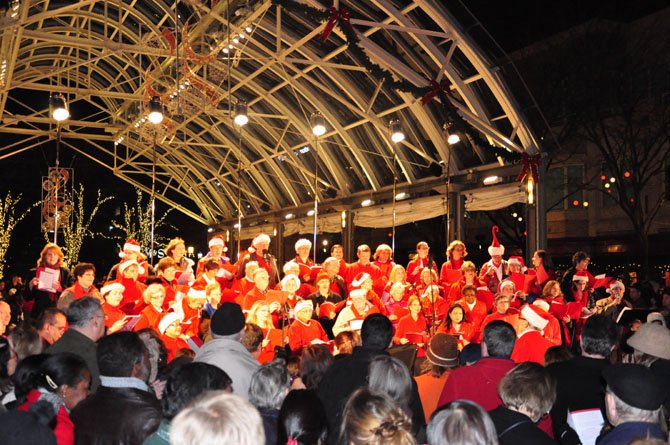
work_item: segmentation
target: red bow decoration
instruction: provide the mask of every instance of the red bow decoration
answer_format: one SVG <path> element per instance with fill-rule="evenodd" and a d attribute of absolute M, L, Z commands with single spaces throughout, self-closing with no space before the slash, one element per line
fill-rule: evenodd
<path fill-rule="evenodd" d="M 323 31 L 321 35 L 321 39 L 325 41 L 327 40 L 334 27 L 336 23 L 340 22 L 340 26 L 345 25 L 352 33 L 354 32 L 353 28 L 350 23 L 350 14 L 348 8 L 344 7 L 344 6 L 338 10 L 333 6 L 329 7 L 330 15 L 326 26 Z"/>
<path fill-rule="evenodd" d="M 540 155 L 529 155 L 524 152 L 522 160 L 522 168 L 517 178 L 518 181 L 523 181 L 530 174 L 534 182 L 538 183 L 538 168 L 540 160 Z"/>
<path fill-rule="evenodd" d="M 431 91 L 424 95 L 421 100 L 422 105 L 425 105 L 438 95 L 439 93 L 447 90 L 449 86 L 449 81 L 443 81 L 442 83 L 438 83 L 434 80 L 431 80 Z"/>

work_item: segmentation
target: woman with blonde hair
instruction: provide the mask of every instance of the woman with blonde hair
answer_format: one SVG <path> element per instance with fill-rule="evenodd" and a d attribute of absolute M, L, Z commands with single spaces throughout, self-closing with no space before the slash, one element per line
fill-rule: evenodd
<path fill-rule="evenodd" d="M 175 263 L 175 268 L 177 269 L 176 276 L 178 280 L 182 273 L 186 273 L 190 274 L 190 278 L 188 280 L 188 284 L 192 284 L 195 279 L 193 267 L 196 263 L 186 256 L 186 250 L 185 241 L 179 237 L 171 239 L 165 249 L 165 252 L 168 257 L 173 259 Z"/>
<path fill-rule="evenodd" d="M 447 287 L 454 283 L 456 280 L 448 278 L 451 274 L 447 270 L 460 271 L 464 261 L 464 259 L 468 254 L 465 244 L 459 240 L 453 240 L 446 249 L 447 260 L 443 264 L 440 271 L 439 279 L 440 283 L 443 287 Z"/>
<path fill-rule="evenodd" d="M 148 286 L 144 291 L 142 295 L 146 306 L 140 313 L 140 318 L 133 328 L 134 332 L 147 328 L 151 328 L 157 332 L 159 331 L 158 326 L 161 320 L 164 315 L 163 304 L 166 294 L 165 289 L 160 283 L 155 283 Z"/>
<path fill-rule="evenodd" d="M 263 331 L 263 340 L 261 344 L 261 352 L 257 360 L 262 364 L 273 360 L 274 356 L 274 351 L 276 346 L 282 346 L 282 335 L 281 330 L 275 328 L 270 313 L 269 304 L 263 300 L 259 300 L 252 304 L 247 316 L 246 323 L 256 324 Z"/>
<path fill-rule="evenodd" d="M 55 306 L 63 290 L 67 288 L 73 284 L 73 279 L 69 271 L 65 266 L 63 253 L 60 247 L 53 243 L 47 243 L 40 253 L 35 269 L 30 271 L 35 275 L 28 283 L 25 291 L 24 298 L 28 304 L 27 306 L 31 313 L 32 318 L 37 319 L 46 308 Z M 50 277 L 49 283 L 45 278 Z M 45 276 L 40 280 L 42 273 Z"/>
<path fill-rule="evenodd" d="M 374 392 L 367 388 L 360 388 L 351 395 L 344 409 L 342 426 L 340 433 L 340 443 L 350 445 L 415 445 L 416 441 L 411 432 L 412 424 L 407 416 L 387 395 Z"/>

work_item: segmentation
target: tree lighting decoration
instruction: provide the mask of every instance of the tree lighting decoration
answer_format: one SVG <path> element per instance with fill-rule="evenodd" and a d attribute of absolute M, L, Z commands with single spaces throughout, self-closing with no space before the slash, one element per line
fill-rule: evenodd
<path fill-rule="evenodd" d="M 4 198 L 0 198 L 0 279 L 3 279 L 4 260 L 7 250 L 10 244 L 12 234 L 17 224 L 26 217 L 29 212 L 35 207 L 41 204 L 41 201 L 36 202 L 24 210 L 20 210 L 19 207 L 22 197 L 21 195 L 13 196 L 10 190 Z"/>

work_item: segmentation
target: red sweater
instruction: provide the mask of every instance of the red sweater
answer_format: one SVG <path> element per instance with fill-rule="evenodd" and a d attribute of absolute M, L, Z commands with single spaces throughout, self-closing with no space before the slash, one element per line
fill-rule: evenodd
<path fill-rule="evenodd" d="M 306 324 L 296 319 L 291 325 L 288 333 L 289 341 L 289 345 L 292 351 L 297 352 L 301 350 L 303 346 L 309 345 L 313 340 L 318 339 L 322 340 L 324 342 L 328 342 L 328 337 L 321 324 L 314 320 L 310 320 L 308 324 Z"/>
<path fill-rule="evenodd" d="M 452 371 L 444 387 L 437 406 L 440 407 L 455 400 L 464 399 L 471 400 L 478 404 L 485 410 L 492 410 L 503 403 L 498 394 L 498 385 L 503 376 L 514 367 L 515 363 L 507 359 L 483 357 L 475 365 L 458 368 Z"/>
<path fill-rule="evenodd" d="M 61 405 L 56 415 L 56 422 L 53 431 L 58 445 L 74 445 L 74 425 L 70 418 L 68 413 L 64 406 Z M 28 393 L 26 401 L 16 409 L 27 412 L 32 405 L 39 400 L 41 394 L 37 390 L 33 389 Z"/>
<path fill-rule="evenodd" d="M 511 357 L 514 362 L 519 363 L 526 361 L 536 362 L 541 365 L 544 365 L 544 356 L 547 349 L 553 345 L 550 341 L 543 337 L 539 331 L 533 330 L 528 330 L 521 334 L 516 341 Z"/>

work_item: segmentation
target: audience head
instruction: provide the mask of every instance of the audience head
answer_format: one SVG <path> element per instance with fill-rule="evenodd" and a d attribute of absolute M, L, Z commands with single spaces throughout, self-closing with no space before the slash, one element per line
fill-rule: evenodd
<path fill-rule="evenodd" d="M 524 362 L 518 364 L 501 379 L 498 388 L 498 392 L 503 403 L 507 408 L 527 415 L 535 423 L 551 409 L 556 398 L 556 384 L 553 378 L 543 366 L 533 362 Z"/>
<path fill-rule="evenodd" d="M 245 326 L 245 319 L 240 305 L 230 302 L 224 302 L 216 311 L 212 316 L 211 320 L 210 329 L 213 338 L 228 338 L 237 340 L 241 339 L 241 334 Z"/>
<path fill-rule="evenodd" d="M 57 244 L 51 243 L 47 243 L 42 250 L 38 259 L 37 263 L 37 267 L 45 267 L 58 268 L 62 266 L 64 259 L 64 255 L 61 249 Z"/>
<path fill-rule="evenodd" d="M 670 331 L 662 325 L 653 323 L 644 323 L 638 329 L 627 341 L 628 345 L 634 348 L 634 356 L 636 363 L 645 364 L 650 364 L 657 359 L 670 360 Z"/>
<path fill-rule="evenodd" d="M 665 395 L 660 389 L 663 385 L 650 369 L 645 366 L 636 364 L 615 364 L 604 369 L 603 376 L 607 384 L 605 399 L 607 417 L 612 425 L 617 426 L 626 422 L 641 422 L 660 423 L 661 418 L 662 405 Z"/>
<path fill-rule="evenodd" d="M 362 347 L 371 350 L 385 350 L 390 344 L 393 334 L 393 328 L 392 324 L 388 318 L 381 314 L 376 313 L 366 317 L 362 325 L 361 336 Z"/>
<path fill-rule="evenodd" d="M 104 325 L 105 316 L 100 303 L 96 298 L 88 296 L 76 300 L 70 305 L 67 311 L 67 321 L 70 327 L 82 333 L 94 341 L 99 340 L 104 335 L 105 323 Z"/>
<path fill-rule="evenodd" d="M 146 328 L 136 332 L 146 348 L 148 352 L 150 370 L 149 375 L 148 382 L 152 382 L 156 379 L 159 372 L 166 366 L 168 353 L 166 348 L 158 333 L 153 328 Z M 175 358 L 179 355 L 175 354 Z"/>
<path fill-rule="evenodd" d="M 36 329 L 26 323 L 22 323 L 8 335 L 9 346 L 12 353 L 7 364 L 7 372 L 9 376 L 13 375 L 16 369 L 18 362 L 29 356 L 38 354 L 42 352 L 43 344 L 41 339 Z"/>
<path fill-rule="evenodd" d="M 328 348 L 322 344 L 314 344 L 303 347 L 300 369 L 300 377 L 307 389 L 312 390 L 316 390 L 324 375 L 333 362 L 333 357 Z"/>
<path fill-rule="evenodd" d="M 285 365 L 282 361 L 278 360 L 261 365 L 254 372 L 251 379 L 249 390 L 249 400 L 256 408 L 265 409 L 279 410 L 290 388 L 291 378 Z"/>
<path fill-rule="evenodd" d="M 412 377 L 407 367 L 402 361 L 397 358 L 385 355 L 380 355 L 373 358 L 369 365 L 368 384 L 370 390 L 388 395 L 398 406 L 403 407 L 409 406 L 412 390 Z"/>
<path fill-rule="evenodd" d="M 53 430 L 50 425 L 52 423 L 55 413 L 52 406 L 46 401 L 39 401 L 31 405 L 27 412 L 16 410 L 9 411 L 0 415 L 0 429 L 2 437 L 3 445 L 56 445 L 57 443 Z"/>
<path fill-rule="evenodd" d="M 52 344 L 62 337 L 67 327 L 67 318 L 65 312 L 57 308 L 54 307 L 45 309 L 39 319 L 37 324 L 40 335 L 44 340 L 51 344 Z"/>
<path fill-rule="evenodd" d="M 49 355 L 42 363 L 39 369 L 39 373 L 34 381 L 36 386 L 59 396 L 68 410 L 72 409 L 80 402 L 85 399 L 88 395 L 91 379 L 91 375 L 84 360 L 79 356 L 75 354 L 63 352 Z"/>
<path fill-rule="evenodd" d="M 358 332 L 352 331 L 342 331 L 335 337 L 334 342 L 334 355 L 345 354 L 351 354 L 356 346 L 360 346 L 360 336 Z"/>
<path fill-rule="evenodd" d="M 481 344 L 472 342 L 463 347 L 463 348 L 460 352 L 460 364 L 463 366 L 469 366 L 474 364 L 480 360 L 482 356 L 482 349 Z"/>
<path fill-rule="evenodd" d="M 581 338 L 581 348 L 583 354 L 603 358 L 609 357 L 612 351 L 617 344 L 620 332 L 619 328 L 612 319 L 611 317 L 602 315 L 593 315 L 587 319 L 582 329 Z"/>
<path fill-rule="evenodd" d="M 411 431 L 411 421 L 403 411 L 393 401 L 388 395 L 374 392 L 367 388 L 360 388 L 354 392 L 346 403 L 343 414 L 343 421 L 340 433 L 341 443 L 346 443 L 350 445 L 412 445 L 416 443 Z"/>
<path fill-rule="evenodd" d="M 482 351 L 482 356 L 497 358 L 509 359 L 512 353 L 516 340 L 516 333 L 510 324 L 501 320 L 494 320 L 486 325 L 483 332 Z"/>
<path fill-rule="evenodd" d="M 228 375 L 224 371 L 217 367 L 209 364 L 196 362 L 198 363 L 188 363 L 173 369 L 168 376 L 165 388 L 161 399 L 163 415 L 167 420 L 171 420 L 190 403 L 197 398 L 208 391 L 220 390 L 232 392 L 232 381 Z"/>
<path fill-rule="evenodd" d="M 324 444 L 327 431 L 327 420 L 325 410 L 319 398 L 313 391 L 305 390 L 294 390 L 288 393 L 284 400 L 279 413 L 278 438 L 278 443 L 284 444 L 290 441 L 294 444 L 303 445 L 309 445 Z"/>
<path fill-rule="evenodd" d="M 261 347 L 264 337 L 262 330 L 258 325 L 250 323 L 246 323 L 244 328 L 243 335 L 240 341 L 243 346 L 253 355 L 257 358 L 261 351 Z"/>
<path fill-rule="evenodd" d="M 455 336 L 442 333 L 436 333 L 430 340 L 426 353 L 426 360 L 422 368 L 425 372 L 430 371 L 432 376 L 438 378 L 442 376 L 447 369 L 458 367 L 459 363 L 458 342 Z"/>
<path fill-rule="evenodd" d="M 468 400 L 455 400 L 433 414 L 427 428 L 427 440 L 430 445 L 448 445 L 452 444 L 465 445 L 498 445 L 498 438 L 495 427 L 488 413 L 476 403 Z"/>
<path fill-rule="evenodd" d="M 544 361 L 544 365 L 547 366 L 553 363 L 557 363 L 567 361 L 573 358 L 574 356 L 570 350 L 570 349 L 564 346 L 552 346 L 545 351 Z"/>
<path fill-rule="evenodd" d="M 16 406 L 20 406 L 26 399 L 27 394 L 37 386 L 36 378 L 39 376 L 42 363 L 51 355 L 43 353 L 27 357 L 19 362 L 14 373 L 11 377 L 11 381 L 16 399 Z M 11 390 L 11 386 L 7 387 L 3 384 L 3 379 L 0 377 L 0 389 L 5 393 Z M 0 355 L 2 352 L 2 340 L 0 340 Z M 0 367 L 0 375 L 2 372 L 1 365 Z"/>
<path fill-rule="evenodd" d="M 149 355 L 147 349 L 137 333 L 133 332 L 119 332 L 104 337 L 99 341 L 97 349 L 97 356 L 99 369 L 101 376 L 118 377 L 135 377 L 145 382 L 148 380 L 150 372 Z"/>
<path fill-rule="evenodd" d="M 170 443 L 182 445 L 215 445 L 224 444 L 247 445 L 260 445 L 265 443 L 265 435 L 262 421 L 260 415 L 255 407 L 242 398 L 224 391 L 214 391 L 205 395 L 183 410 L 172 420 L 170 431 Z"/>

